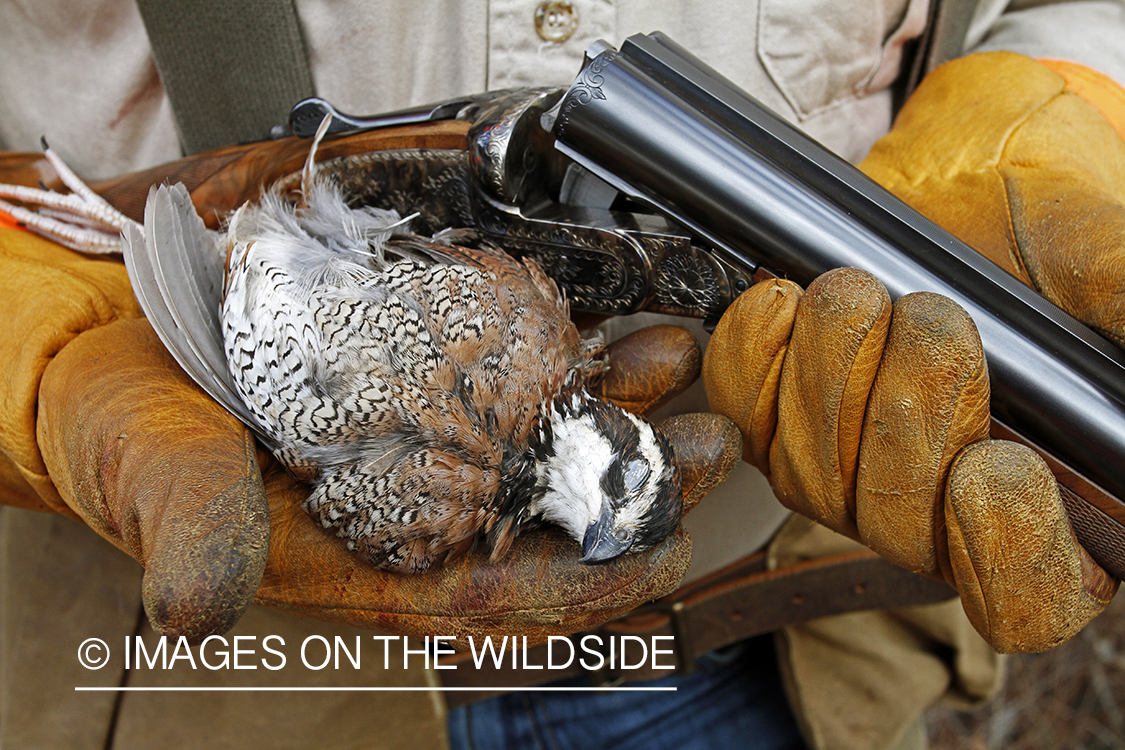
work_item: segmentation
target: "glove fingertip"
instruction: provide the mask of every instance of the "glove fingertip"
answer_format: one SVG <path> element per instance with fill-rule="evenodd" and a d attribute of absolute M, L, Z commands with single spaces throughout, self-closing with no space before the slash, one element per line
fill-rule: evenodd
<path fill-rule="evenodd" d="M 681 474 L 683 493 L 683 515 L 687 514 L 709 492 L 727 477 L 737 464 L 742 454 L 742 437 L 737 425 L 729 419 L 718 414 L 693 413 L 674 416 L 660 423 L 659 428 L 671 442 Z"/>
<path fill-rule="evenodd" d="M 646 414 L 666 403 L 689 387 L 699 376 L 702 359 L 701 347 L 692 333 L 682 327 L 670 325 L 655 325 L 635 331 L 610 344 L 607 349 L 610 366 L 603 379 L 593 388 L 596 396 L 610 401 L 635 414 Z"/>
<path fill-rule="evenodd" d="M 863 418 L 880 362 L 892 316 L 892 303 L 884 286 L 871 273 L 855 268 L 837 268 L 816 278 L 808 287 L 798 308 L 778 388 L 778 427 L 770 452 L 770 481 L 783 505 L 854 539 L 860 538 L 856 522 L 856 485 Z"/>
<path fill-rule="evenodd" d="M 1054 476 L 1040 457 L 1026 446 L 1001 440 L 986 440 L 968 447 L 953 461 L 946 496 L 949 557 L 954 579 L 969 619 L 981 635 L 999 652 L 1038 652 L 1049 650 L 1074 636 L 1107 605 L 1109 590 L 1091 593 L 1081 552 L 1068 521 Z"/>
<path fill-rule="evenodd" d="M 777 423 L 777 391 L 781 368 L 792 332 L 796 309 L 803 292 L 799 286 L 785 279 L 770 279 L 757 284 L 742 294 L 720 319 L 704 355 L 703 378 L 710 410 L 734 420 L 742 431 L 744 442 L 744 459 L 768 474 L 769 449 Z"/>
<path fill-rule="evenodd" d="M 156 529 L 142 584 L 142 599 L 153 628 L 161 634 L 177 637 L 184 636 L 192 643 L 198 643 L 209 635 L 224 633 L 236 624 L 252 601 L 262 579 L 268 558 L 270 538 L 270 513 L 265 487 L 256 459 L 253 438 L 245 432 L 243 471 L 233 480 L 206 496 L 185 493 L 171 497 L 165 502 L 165 511 Z"/>

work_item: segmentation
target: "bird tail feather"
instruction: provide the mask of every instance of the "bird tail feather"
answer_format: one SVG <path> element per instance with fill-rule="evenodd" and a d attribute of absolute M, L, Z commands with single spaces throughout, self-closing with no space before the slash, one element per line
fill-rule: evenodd
<path fill-rule="evenodd" d="M 220 404 L 263 437 L 267 434 L 238 395 L 229 372 L 223 342 L 220 314 L 225 262 L 225 256 L 218 233 L 208 230 L 196 212 L 188 192 L 182 184 L 161 185 L 151 188 L 147 201 L 143 227 L 125 226 L 123 254 L 130 281 L 141 306 L 161 341 L 192 379 Z"/>

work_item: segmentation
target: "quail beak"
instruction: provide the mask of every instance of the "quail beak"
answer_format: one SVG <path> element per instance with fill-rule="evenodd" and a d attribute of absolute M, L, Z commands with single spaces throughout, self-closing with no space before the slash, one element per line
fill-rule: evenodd
<path fill-rule="evenodd" d="M 586 531 L 583 542 L 583 556 L 579 559 L 582 564 L 594 564 L 607 562 L 628 551 L 631 545 L 632 539 L 631 535 L 624 535 L 620 538 L 614 533 L 613 522 L 614 516 L 611 508 L 604 504 L 600 516 Z"/>

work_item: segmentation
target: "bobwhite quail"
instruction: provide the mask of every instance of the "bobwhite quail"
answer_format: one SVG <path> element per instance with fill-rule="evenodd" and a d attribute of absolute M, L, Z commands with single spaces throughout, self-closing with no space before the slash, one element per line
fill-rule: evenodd
<path fill-rule="evenodd" d="M 519 262 L 487 243 L 471 247 L 387 236 L 397 216 L 372 208 L 349 209 L 338 188 L 328 178 L 313 178 L 300 208 L 270 192 L 233 216 L 227 235 L 230 251 L 222 308 L 223 337 L 230 372 L 238 393 L 286 466 L 317 475 L 306 506 L 311 515 L 376 566 L 418 572 L 483 540 L 495 556 L 503 555 L 522 526 L 540 521 L 556 523 L 582 544 L 584 562 L 597 562 L 657 544 L 678 525 L 681 505 L 679 478 L 668 442 L 650 424 L 587 393 L 583 381 L 602 367 L 594 357 L 601 341 L 581 341 L 558 289 L 532 261 Z"/>

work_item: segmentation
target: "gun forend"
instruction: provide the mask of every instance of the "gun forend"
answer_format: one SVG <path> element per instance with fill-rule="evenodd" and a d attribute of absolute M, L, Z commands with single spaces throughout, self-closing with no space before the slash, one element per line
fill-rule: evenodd
<path fill-rule="evenodd" d="M 978 327 L 988 362 L 996 433 L 1023 439 L 1047 457 L 1064 485 L 1082 497 L 1064 491 L 1072 526 L 1093 557 L 1116 577 L 1125 579 L 1125 354 L 899 200 L 659 33 L 629 37 L 619 51 L 603 44 L 594 45 L 578 78 L 543 123 L 553 130 L 559 150 L 634 199 L 647 204 L 693 231 L 727 260 L 751 272 L 760 267 L 804 284 L 833 267 L 854 266 L 875 273 L 894 298 L 916 291 L 938 292 L 955 300 L 969 312 Z"/>

